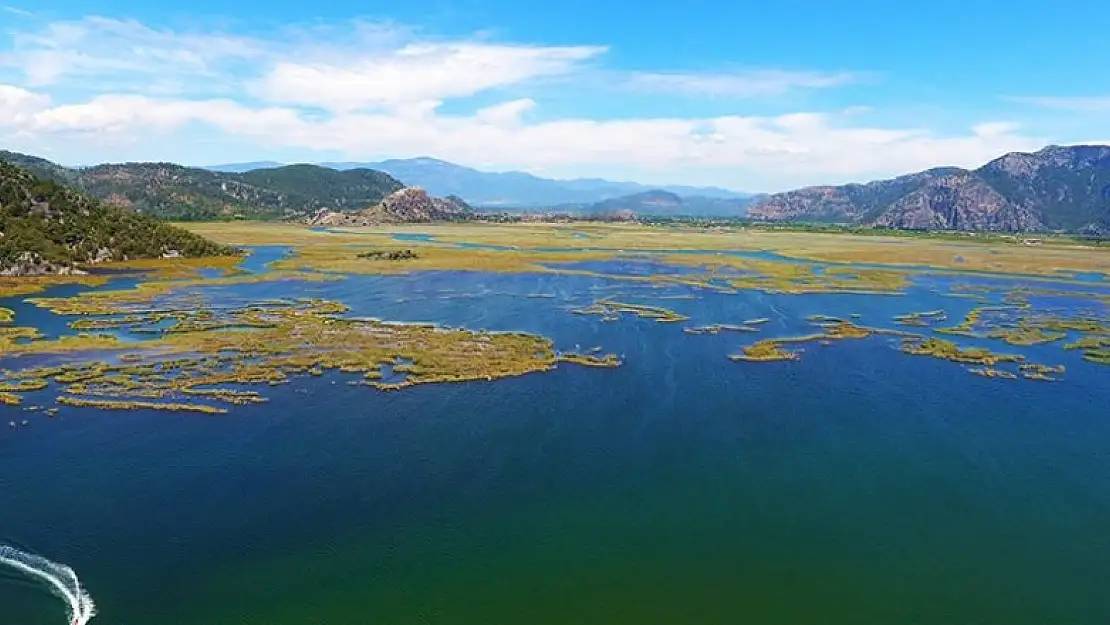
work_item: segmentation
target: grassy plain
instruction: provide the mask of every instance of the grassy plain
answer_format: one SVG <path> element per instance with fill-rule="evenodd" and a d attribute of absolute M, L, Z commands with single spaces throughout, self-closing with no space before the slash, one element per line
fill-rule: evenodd
<path fill-rule="evenodd" d="M 363 228 L 337 228 L 324 233 L 294 224 L 242 223 L 180 224 L 221 243 L 245 245 L 289 245 L 297 249 L 299 257 L 282 262 L 319 269 L 370 272 L 392 272 L 419 269 L 473 269 L 489 271 L 531 271 L 539 264 L 569 260 L 603 259 L 626 253 L 656 252 L 664 262 L 686 264 L 707 262 L 707 258 L 666 251 L 699 251 L 709 253 L 709 258 L 720 265 L 745 267 L 750 258 L 730 257 L 722 252 L 768 253 L 790 259 L 823 263 L 864 263 L 900 269 L 909 266 L 938 269 L 1059 276 L 1063 273 L 1098 273 L 1110 275 L 1110 249 L 1053 239 L 1042 245 L 1024 245 L 1018 240 L 968 237 L 958 240 L 905 236 L 866 236 L 837 233 L 770 231 L 742 227 L 701 229 L 692 227 L 648 226 L 635 224 L 561 223 L 488 224 L 472 223 L 386 225 Z M 349 262 L 357 248 L 399 249 L 412 247 L 420 252 L 420 258 L 403 266 Z M 432 241 L 394 239 L 394 235 L 426 235 L 432 236 Z M 459 244 L 502 247 L 510 249 L 458 248 Z"/>

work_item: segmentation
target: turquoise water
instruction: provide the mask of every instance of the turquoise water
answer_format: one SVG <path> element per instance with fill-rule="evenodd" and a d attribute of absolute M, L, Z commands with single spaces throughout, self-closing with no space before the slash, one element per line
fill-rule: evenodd
<path fill-rule="evenodd" d="M 858 315 L 862 324 L 890 327 L 893 315 L 943 308 L 954 323 L 976 304 L 941 294 L 969 277 L 922 276 L 905 296 L 724 294 L 684 287 L 660 288 L 586 276 L 429 273 L 317 283 L 277 282 L 205 288 L 216 305 L 292 295 L 341 299 L 359 316 L 544 334 L 561 349 L 601 347 L 625 357 L 618 370 L 562 366 L 557 371 L 486 383 L 420 386 L 391 394 L 347 385 L 339 373 L 262 390 L 272 401 L 215 417 L 146 411 L 115 413 L 68 409 L 52 421 L 36 415 L 28 428 L 0 429 L 0 541 L 73 567 L 99 607 L 94 623 L 118 625 L 253 625 L 415 623 L 979 624 L 1106 623 L 1105 574 L 1110 568 L 1110 419 L 1110 372 L 1054 345 L 1020 348 L 967 340 L 1069 368 L 1060 384 L 994 380 L 968 374 L 956 363 L 903 355 L 889 336 L 808 346 L 797 363 L 735 364 L 725 358 L 749 340 L 810 332 L 807 314 Z M 610 294 L 622 301 L 660 304 L 691 316 L 688 326 L 770 317 L 758 334 L 687 335 L 682 326 L 629 317 L 614 323 L 568 311 Z M 39 583 L 0 568 L 0 624 L 64 624 L 65 606 Z M 67 319 L 16 303 L 18 319 L 63 333 Z M 1076 298 L 1044 298 L 1038 308 L 1086 306 L 1105 320 L 1106 309 Z M 254 271 L 285 253 L 275 248 L 254 256 Z"/>

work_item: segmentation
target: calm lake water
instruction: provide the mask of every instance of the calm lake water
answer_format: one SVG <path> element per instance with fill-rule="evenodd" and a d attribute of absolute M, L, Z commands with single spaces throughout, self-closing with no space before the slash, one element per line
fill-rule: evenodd
<path fill-rule="evenodd" d="M 582 276 L 439 273 L 317 283 L 274 282 L 208 289 L 214 301 L 247 301 L 292 295 L 341 299 L 359 316 L 544 334 L 561 349 L 602 347 L 626 358 L 618 370 L 560 366 L 557 371 L 486 383 L 420 386 L 391 394 L 349 385 L 340 373 L 261 390 L 272 401 L 214 417 L 180 413 L 67 409 L 53 421 L 34 415 L 30 427 L 0 430 L 0 541 L 73 567 L 99 606 L 95 622 L 109 625 L 618 624 L 1104 624 L 1110 621 L 1105 585 L 1110 569 L 1110 372 L 1054 345 L 998 349 L 1069 367 L 1062 383 L 1006 381 L 971 375 L 953 362 L 902 355 L 893 336 L 808 345 L 796 363 L 733 363 L 725 357 L 753 339 L 813 332 L 807 314 L 858 315 L 861 324 L 891 327 L 893 315 L 944 308 L 953 324 L 976 303 L 938 294 L 959 278 L 925 277 L 905 296 L 723 294 L 683 287 L 659 289 Z M 691 326 L 770 317 L 758 334 L 688 335 L 678 325 L 628 317 L 616 323 L 568 312 L 605 295 L 689 313 Z M 65 624 L 65 606 L 44 584 L 0 568 L 0 624 Z M 63 333 L 66 318 L 18 305 L 18 321 Z"/>

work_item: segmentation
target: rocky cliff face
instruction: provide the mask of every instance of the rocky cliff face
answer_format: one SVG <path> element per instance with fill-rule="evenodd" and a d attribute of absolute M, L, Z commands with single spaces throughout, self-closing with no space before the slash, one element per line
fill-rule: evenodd
<path fill-rule="evenodd" d="M 748 209 L 748 217 L 760 220 L 840 222 L 854 222 L 862 211 L 851 199 L 843 187 L 822 186 L 806 188 L 790 192 L 772 195 L 756 203 Z"/>
<path fill-rule="evenodd" d="M 965 171 L 957 168 L 937 168 L 892 179 L 860 184 L 811 187 L 765 197 L 753 204 L 747 212 L 751 218 L 770 220 L 810 221 L 841 223 L 859 223 L 874 220 L 888 205 L 932 180 Z"/>
<path fill-rule="evenodd" d="M 1038 215 L 1028 207 L 1012 203 L 983 181 L 969 171 L 927 180 L 920 186 L 889 205 L 872 223 L 878 226 L 906 229 L 987 231 L 1032 231 L 1044 229 L 1044 224 Z"/>
<path fill-rule="evenodd" d="M 343 213 L 327 210 L 320 211 L 309 221 L 310 225 L 329 226 L 359 226 L 380 223 L 417 223 L 466 219 L 471 215 L 470 208 L 464 203 L 454 198 L 439 198 L 431 196 L 419 187 L 407 187 L 389 194 L 379 204 L 357 212 Z"/>
<path fill-rule="evenodd" d="M 418 187 L 407 187 L 389 194 L 377 205 L 360 213 L 372 218 L 377 218 L 383 221 L 392 221 L 408 223 L 452 220 L 464 213 L 464 209 L 452 200 L 430 196 L 426 191 Z"/>
<path fill-rule="evenodd" d="M 1035 153 L 1015 153 L 1006 155 L 974 171 L 951 168 L 940 168 L 887 180 L 858 185 L 814 187 L 769 196 L 754 204 L 748 211 L 749 216 L 760 220 L 817 221 L 911 229 L 1030 231 L 1055 229 L 1073 231 L 1104 231 L 1110 228 L 1110 146 L 1052 146 Z"/>

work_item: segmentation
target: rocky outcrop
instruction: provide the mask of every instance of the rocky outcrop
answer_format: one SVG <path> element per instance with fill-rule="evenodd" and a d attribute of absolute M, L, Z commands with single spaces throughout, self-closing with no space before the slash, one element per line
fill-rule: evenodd
<path fill-rule="evenodd" d="M 381 203 L 360 213 L 368 217 L 375 218 L 386 222 L 391 221 L 408 223 L 417 222 L 443 221 L 457 219 L 465 213 L 465 209 L 449 199 L 432 197 L 420 187 L 406 187 L 390 194 L 383 199 Z"/>
<path fill-rule="evenodd" d="M 748 216 L 759 220 L 828 222 L 907 229 L 920 229 L 1012 231 L 1064 230 L 1074 232 L 1104 232 L 1110 229 L 1110 146 L 1051 146 L 1035 153 L 1014 153 L 1005 155 L 974 171 L 952 168 L 940 168 L 867 184 L 814 187 L 772 195 L 762 199 L 749 208 Z"/>
<path fill-rule="evenodd" d="M 470 207 L 455 199 L 433 197 L 419 187 L 406 187 L 388 195 L 378 204 L 360 211 L 347 213 L 325 209 L 320 210 L 307 222 L 314 226 L 365 226 L 380 223 L 417 223 L 443 221 L 452 221 L 469 218 L 471 214 Z"/>
<path fill-rule="evenodd" d="M 0 276 L 9 277 L 23 277 L 53 275 L 73 275 L 87 273 L 68 265 L 60 264 L 46 260 L 38 253 L 27 251 L 20 253 L 18 257 L 7 263 L 0 270 Z"/>
<path fill-rule="evenodd" d="M 368 226 L 373 223 L 369 218 L 361 217 L 356 213 L 345 213 L 338 211 L 334 211 L 330 209 L 324 208 L 317 210 L 315 214 L 306 220 L 307 225 L 311 226 L 320 227 L 355 226 Z"/>

